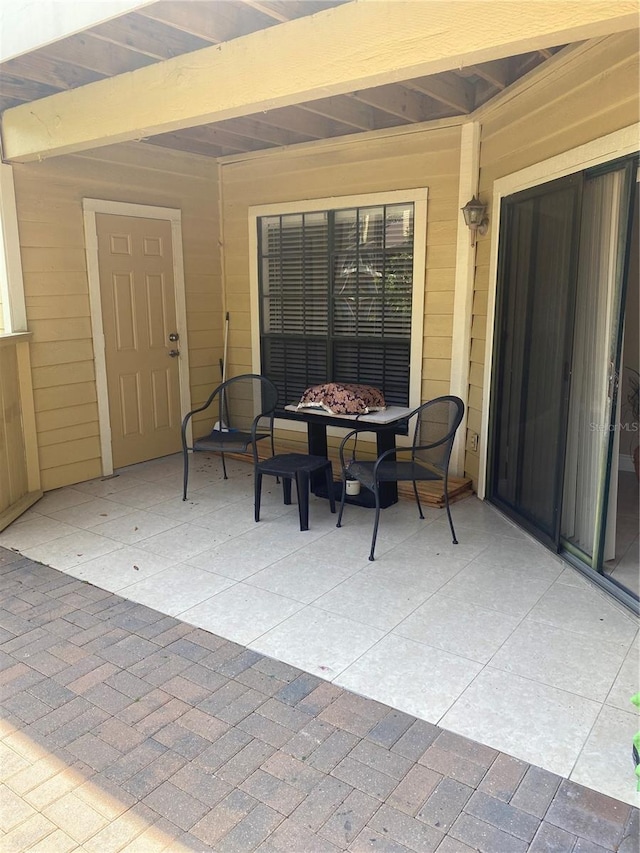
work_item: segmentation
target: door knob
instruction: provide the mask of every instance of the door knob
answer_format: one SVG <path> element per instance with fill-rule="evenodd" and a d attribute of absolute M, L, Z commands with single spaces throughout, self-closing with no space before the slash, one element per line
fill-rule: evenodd
<path fill-rule="evenodd" d="M 168 355 L 173 358 L 175 358 L 179 356 L 179 351 L 175 349 L 171 349 L 173 350 L 169 350 Z"/>
<path fill-rule="evenodd" d="M 177 342 L 179 339 L 179 335 L 177 332 L 173 332 L 168 335 L 169 342 Z"/>

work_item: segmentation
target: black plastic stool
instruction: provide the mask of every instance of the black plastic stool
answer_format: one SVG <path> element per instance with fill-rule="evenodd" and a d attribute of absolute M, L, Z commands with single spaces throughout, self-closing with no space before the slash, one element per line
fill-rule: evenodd
<path fill-rule="evenodd" d="M 285 505 L 291 505 L 291 484 L 294 477 L 296 481 L 300 527 L 303 531 L 309 529 L 309 483 L 311 474 L 324 469 L 331 512 L 336 513 L 333 486 L 332 464 L 326 457 L 296 453 L 276 455 L 257 464 L 255 471 L 255 522 L 259 521 L 262 479 L 263 473 L 283 478 L 284 501 Z"/>

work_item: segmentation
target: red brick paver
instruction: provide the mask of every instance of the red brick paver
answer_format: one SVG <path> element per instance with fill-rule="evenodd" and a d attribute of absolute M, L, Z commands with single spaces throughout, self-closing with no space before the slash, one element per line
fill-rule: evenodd
<path fill-rule="evenodd" d="M 224 853 L 328 853 L 371 851 L 427 853 L 638 853 L 638 810 L 514 758 L 326 682 L 313 676 L 0 548 L 3 599 L 0 614 L 0 687 L 4 714 L 0 734 L 0 850 L 4 853 L 73 853 L 181 853 L 185 851 Z"/>

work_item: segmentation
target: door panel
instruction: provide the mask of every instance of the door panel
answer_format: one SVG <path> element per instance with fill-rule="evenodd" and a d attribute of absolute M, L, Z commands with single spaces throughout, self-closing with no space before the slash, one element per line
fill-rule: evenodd
<path fill-rule="evenodd" d="M 169 357 L 169 350 L 173 348 L 168 335 L 176 329 L 171 226 L 167 221 L 97 213 L 98 252 L 112 442 L 113 463 L 115 468 L 175 452 L 180 448 L 179 373 L 177 359 Z"/>
<path fill-rule="evenodd" d="M 586 176 L 584 190 L 580 259 L 577 281 L 577 304 L 563 504 L 562 535 L 565 545 L 578 552 L 583 560 L 597 570 L 602 569 L 611 457 L 614 439 L 620 434 L 615 427 L 619 420 L 616 410 L 624 302 L 625 264 L 628 254 L 628 241 L 630 233 L 634 163 L 629 162 Z"/>
<path fill-rule="evenodd" d="M 580 201 L 582 182 L 580 176 L 573 176 L 504 199 L 501 235 L 500 294 L 496 368 L 494 380 L 493 421 L 490 494 L 493 500 L 526 527 L 534 529 L 549 544 L 557 545 L 559 534 L 559 512 L 562 483 L 565 431 L 560 425 L 566 425 L 575 274 L 577 255 Z"/>

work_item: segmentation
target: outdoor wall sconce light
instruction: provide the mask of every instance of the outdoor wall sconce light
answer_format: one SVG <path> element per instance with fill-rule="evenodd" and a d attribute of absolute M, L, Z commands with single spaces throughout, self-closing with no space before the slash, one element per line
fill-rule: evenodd
<path fill-rule="evenodd" d="M 488 232 L 489 219 L 485 216 L 487 205 L 483 203 L 475 196 L 461 209 L 464 216 L 465 222 L 471 233 L 471 247 L 475 245 L 477 232 L 483 236 Z"/>

